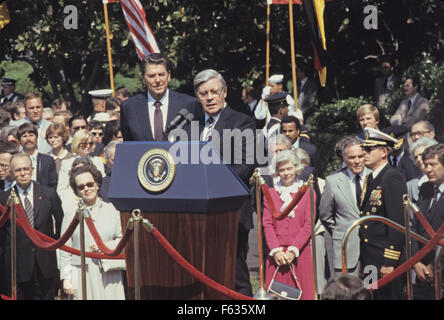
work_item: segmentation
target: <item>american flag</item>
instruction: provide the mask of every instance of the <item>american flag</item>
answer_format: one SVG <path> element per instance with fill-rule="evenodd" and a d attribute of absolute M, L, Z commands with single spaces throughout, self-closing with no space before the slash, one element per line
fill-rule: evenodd
<path fill-rule="evenodd" d="M 134 42 L 138 55 L 141 60 L 146 56 L 152 53 L 156 53 L 160 52 L 158 47 L 154 36 L 146 20 L 145 12 L 139 0 L 104 0 L 104 3 L 113 2 L 120 2 L 122 6 L 122 9 Z"/>

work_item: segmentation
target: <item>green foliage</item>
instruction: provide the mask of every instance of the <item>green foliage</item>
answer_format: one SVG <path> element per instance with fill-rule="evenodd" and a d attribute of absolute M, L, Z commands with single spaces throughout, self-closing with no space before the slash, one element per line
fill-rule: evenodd
<path fill-rule="evenodd" d="M 36 90 L 34 84 L 30 81 L 29 76 L 33 71 L 32 66 L 27 63 L 23 61 L 18 61 L 14 63 L 9 61 L 2 61 L 0 64 L 0 68 L 2 76 L 18 80 L 15 87 L 15 91 L 24 95 L 29 92 L 35 92 Z"/>
<path fill-rule="evenodd" d="M 309 120 L 308 123 L 312 128 L 312 141 L 317 147 L 320 153 L 322 163 L 326 166 L 325 170 L 326 175 L 335 170 L 340 168 L 341 164 L 335 156 L 335 143 L 342 137 L 348 135 L 357 135 L 361 130 L 356 120 L 356 110 L 362 105 L 369 102 L 362 97 L 354 98 L 343 99 L 345 100 L 336 100 L 331 103 L 321 105 Z"/>

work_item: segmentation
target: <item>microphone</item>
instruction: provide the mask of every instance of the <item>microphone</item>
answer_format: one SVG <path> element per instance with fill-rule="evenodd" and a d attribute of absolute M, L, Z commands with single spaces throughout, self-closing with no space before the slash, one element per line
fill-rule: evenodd
<path fill-rule="evenodd" d="M 180 123 L 177 127 L 179 129 L 183 129 L 183 128 L 186 124 L 190 122 L 194 119 L 194 115 L 192 113 L 188 113 L 185 117 Z"/>
<path fill-rule="evenodd" d="M 187 109 L 183 108 L 184 109 L 181 109 L 174 119 L 170 122 L 164 133 L 164 136 L 167 137 L 170 131 L 176 128 L 177 126 L 184 117 L 189 113 Z"/>

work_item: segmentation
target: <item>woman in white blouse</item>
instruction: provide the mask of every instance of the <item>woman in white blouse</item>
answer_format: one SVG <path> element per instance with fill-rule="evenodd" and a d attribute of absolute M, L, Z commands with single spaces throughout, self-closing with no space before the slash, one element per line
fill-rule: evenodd
<path fill-rule="evenodd" d="M 103 158 L 96 156 L 91 156 L 91 154 L 95 148 L 95 144 L 91 135 L 88 130 L 83 129 L 76 132 L 73 137 L 71 145 L 72 147 L 72 151 L 76 157 L 73 158 L 62 160 L 59 175 L 58 183 L 57 188 L 57 192 L 60 196 L 64 190 L 69 189 L 69 171 L 71 170 L 74 159 L 81 156 L 90 158 L 95 166 L 101 173 L 103 178 L 105 176 L 105 172 Z"/>
<path fill-rule="evenodd" d="M 55 160 L 57 172 L 58 174 L 60 170 L 61 162 L 65 159 L 69 159 L 75 156 L 64 147 L 69 138 L 69 132 L 63 124 L 57 123 L 53 123 L 47 128 L 46 133 L 46 139 L 48 143 L 52 149 L 48 154 Z"/>
<path fill-rule="evenodd" d="M 76 194 L 85 205 L 102 240 L 109 249 L 114 249 L 122 238 L 122 232 L 119 212 L 115 208 L 111 203 L 104 202 L 98 195 L 102 179 L 101 173 L 92 165 L 86 164 L 82 166 L 74 169 L 70 177 L 70 185 Z M 98 259 L 86 258 L 86 276 L 87 300 L 121 300 L 125 299 L 124 289 L 121 271 L 125 269 L 125 260 Z M 71 297 L 78 300 L 82 299 L 81 268 L 80 256 L 61 251 L 60 254 L 60 274 L 63 281 L 63 289 L 66 294 Z M 95 252 L 101 252 L 94 240 L 87 226 L 85 224 L 85 245 L 86 251 Z M 67 229 L 76 213 L 76 207 L 65 213 L 62 225 L 62 234 Z M 80 249 L 80 234 L 78 226 L 66 245 Z"/>

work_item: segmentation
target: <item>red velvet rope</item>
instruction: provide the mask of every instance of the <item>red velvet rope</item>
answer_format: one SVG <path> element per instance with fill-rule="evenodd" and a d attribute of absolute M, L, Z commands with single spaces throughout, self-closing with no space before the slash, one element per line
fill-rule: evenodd
<path fill-rule="evenodd" d="M 278 210 L 276 210 L 276 207 L 268 187 L 264 182 L 261 186 L 262 191 L 267 201 L 267 203 L 270 207 L 274 219 L 281 220 L 288 216 L 288 215 L 296 206 L 302 198 L 309 187 L 306 183 L 300 189 L 294 196 L 293 199 L 283 212 L 278 212 Z"/>
<path fill-rule="evenodd" d="M 130 231 L 129 229 L 125 230 L 124 234 L 114 250 L 109 249 L 104 243 L 95 226 L 91 218 L 89 217 L 90 218 L 85 218 L 86 223 L 99 249 L 105 254 L 109 256 L 115 256 L 119 254 L 124 248 L 127 242 L 128 242 L 133 231 L 132 228 Z"/>
<path fill-rule="evenodd" d="M 80 256 L 80 250 L 64 245 L 72 233 L 69 235 L 69 230 L 75 222 L 73 220 L 68 228 L 60 239 L 56 240 L 37 230 L 33 229 L 24 213 L 21 203 L 14 206 L 18 215 L 17 225 L 22 228 L 34 244 L 40 248 L 47 250 L 51 250 L 60 249 L 72 254 Z M 105 254 L 92 252 L 85 252 L 85 256 L 89 258 L 98 259 L 125 259 L 125 255 L 122 254 L 111 256 Z M 5 207 L 0 204 L 0 211 L 3 211 L 3 216 L 5 212 Z M 63 237 L 67 236 L 66 241 L 61 241 Z"/>
<path fill-rule="evenodd" d="M 10 206 L 6 207 L 6 211 L 2 205 L 0 203 L 0 210 L 2 213 L 2 215 L 0 217 L 0 228 L 3 227 L 10 216 Z"/>
<path fill-rule="evenodd" d="M 20 224 L 18 221 L 17 223 L 25 232 L 34 244 L 40 248 L 45 250 L 49 250 L 53 251 L 57 249 L 67 242 L 75 230 L 79 222 L 75 216 L 69 226 L 63 235 L 57 240 L 50 243 L 41 240 L 40 238 L 36 233 L 34 228 L 30 224 L 24 212 L 21 204 L 15 204 L 15 210 L 17 213 L 19 220 L 20 218 Z"/>
<path fill-rule="evenodd" d="M 378 289 L 384 286 L 396 278 L 409 269 L 427 254 L 437 245 L 439 241 L 444 235 L 444 223 L 443 223 L 427 244 L 419 251 L 415 255 L 395 269 L 395 270 L 386 276 L 380 279 L 374 284 L 372 284 L 372 290 Z"/>
<path fill-rule="evenodd" d="M 422 213 L 420 211 L 416 211 L 412 210 L 414 214 L 429 236 L 432 237 L 434 236 L 435 232 L 433 228 L 429 223 Z M 439 244 L 439 245 L 444 246 L 444 240 L 440 239 Z"/>
<path fill-rule="evenodd" d="M 171 245 L 155 227 L 150 233 L 175 261 L 183 268 L 200 282 L 205 285 L 232 299 L 241 300 L 256 300 L 254 298 L 240 294 L 218 283 L 205 275 L 198 270 L 182 257 Z"/>

